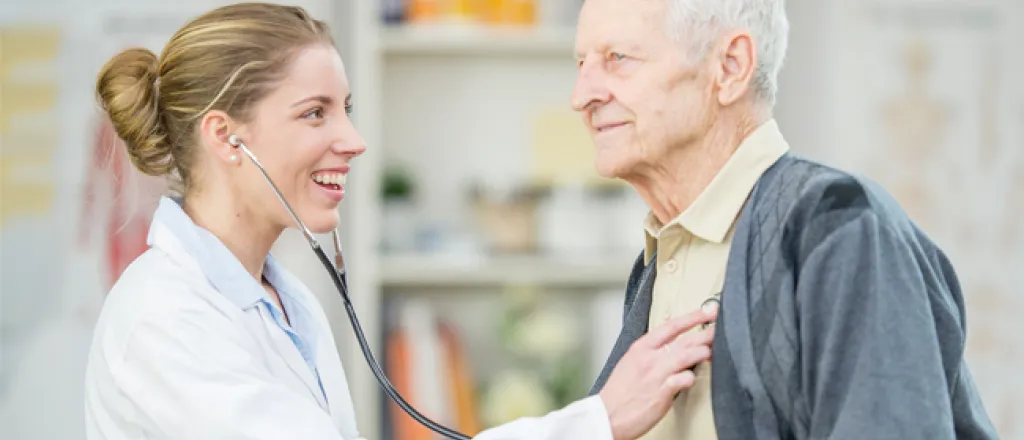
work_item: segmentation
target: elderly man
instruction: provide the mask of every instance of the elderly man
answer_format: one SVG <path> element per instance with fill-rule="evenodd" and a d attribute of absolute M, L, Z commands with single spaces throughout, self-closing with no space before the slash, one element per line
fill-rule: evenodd
<path fill-rule="evenodd" d="M 631 343 L 652 327 L 709 303 L 720 303 L 710 361 L 696 366 L 696 383 L 679 394 L 668 413 L 642 438 L 654 440 L 827 438 L 844 439 L 996 439 L 964 360 L 965 328 L 963 298 L 953 269 L 941 250 L 916 228 L 891 198 L 867 181 L 792 155 L 772 116 L 778 76 L 787 46 L 788 25 L 783 0 L 586 0 L 579 17 L 576 46 L 579 74 L 571 100 L 591 131 L 597 148 L 597 168 L 602 176 L 627 180 L 649 205 L 650 213 L 642 225 L 648 242 L 632 271 L 627 290 L 625 320 L 618 342 L 592 392 L 603 392 L 605 381 Z"/>

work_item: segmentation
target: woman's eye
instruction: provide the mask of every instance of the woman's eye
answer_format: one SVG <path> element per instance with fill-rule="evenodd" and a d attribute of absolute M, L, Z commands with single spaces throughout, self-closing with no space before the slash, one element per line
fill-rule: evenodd
<path fill-rule="evenodd" d="M 321 119 L 323 116 L 323 109 L 319 107 L 308 111 L 302 115 L 303 118 L 308 119 L 312 118 L 315 119 Z"/>
<path fill-rule="evenodd" d="M 346 114 L 351 115 L 353 111 L 353 104 L 346 104 L 345 107 Z"/>
<path fill-rule="evenodd" d="M 620 61 L 626 58 L 626 56 L 620 53 L 614 52 L 612 52 L 609 56 L 612 60 L 616 61 Z"/>

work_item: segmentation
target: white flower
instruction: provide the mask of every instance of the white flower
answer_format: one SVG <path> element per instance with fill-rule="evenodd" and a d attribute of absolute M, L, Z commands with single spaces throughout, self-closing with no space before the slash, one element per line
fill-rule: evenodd
<path fill-rule="evenodd" d="M 540 311 L 529 316 L 517 325 L 517 330 L 512 339 L 512 349 L 517 353 L 546 360 L 556 360 L 561 357 L 565 356 L 579 344 L 579 337 L 571 319 L 564 315 L 553 311 Z"/>
<path fill-rule="evenodd" d="M 514 370 L 501 373 L 493 381 L 484 398 L 483 417 L 488 426 L 497 426 L 524 417 L 532 417 L 544 415 L 554 409 L 554 402 L 537 375 L 527 371 L 519 371 Z"/>

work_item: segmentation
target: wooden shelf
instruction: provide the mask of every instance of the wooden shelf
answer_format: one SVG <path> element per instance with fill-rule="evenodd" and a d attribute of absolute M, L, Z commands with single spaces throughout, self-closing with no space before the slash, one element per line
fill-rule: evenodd
<path fill-rule="evenodd" d="M 383 27 L 381 34 L 381 51 L 387 55 L 498 56 L 516 55 L 521 56 L 542 56 L 563 57 L 570 61 L 573 55 L 575 36 L 575 31 L 570 28 L 550 28 L 518 27 L 500 28 L 476 25 L 460 25 L 409 25 Z"/>
<path fill-rule="evenodd" d="M 625 285 L 635 255 L 604 256 L 584 259 L 575 259 L 539 256 L 507 256 L 463 259 L 425 255 L 393 255 L 383 257 L 380 263 L 382 285 L 386 288 L 409 287 L 449 287 L 494 286 L 513 284 L 525 284 L 553 286 L 592 287 Z"/>

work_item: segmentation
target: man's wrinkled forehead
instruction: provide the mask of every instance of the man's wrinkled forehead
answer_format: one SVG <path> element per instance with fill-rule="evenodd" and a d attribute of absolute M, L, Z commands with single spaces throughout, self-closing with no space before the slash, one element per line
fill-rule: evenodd
<path fill-rule="evenodd" d="M 654 33 L 664 33 L 667 25 L 666 16 L 670 0 L 585 0 L 580 13 L 577 29 L 576 50 L 578 56 L 587 52 L 605 50 L 612 44 L 639 44 L 650 40 Z"/>

